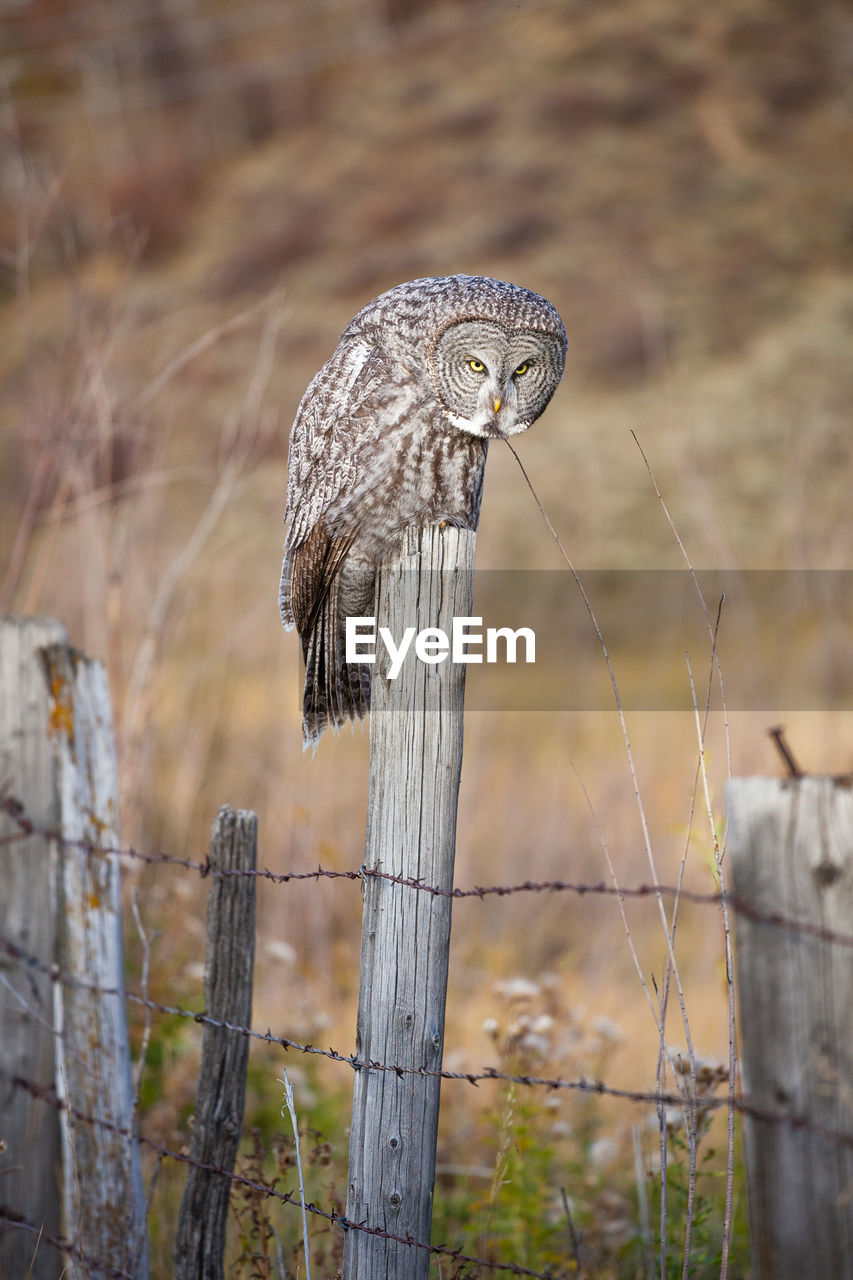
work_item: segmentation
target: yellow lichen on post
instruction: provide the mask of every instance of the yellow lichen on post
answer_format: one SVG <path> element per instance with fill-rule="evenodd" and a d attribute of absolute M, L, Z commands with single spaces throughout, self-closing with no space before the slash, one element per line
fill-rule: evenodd
<path fill-rule="evenodd" d="M 74 741 L 74 721 L 72 696 L 70 684 L 64 676 L 51 672 L 50 677 L 50 692 L 51 700 L 49 722 L 49 729 L 56 734 L 64 734 L 72 745 Z M 46 663 L 50 659 L 46 657 Z"/>

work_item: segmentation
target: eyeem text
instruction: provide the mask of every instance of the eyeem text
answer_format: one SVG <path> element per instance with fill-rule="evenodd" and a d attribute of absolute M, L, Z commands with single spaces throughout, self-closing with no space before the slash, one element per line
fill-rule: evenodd
<path fill-rule="evenodd" d="M 451 635 L 439 628 L 428 628 L 418 631 L 413 627 L 406 627 L 398 644 L 388 627 L 378 627 L 378 635 L 390 659 L 388 678 L 396 679 L 412 646 L 417 659 L 424 663 L 435 664 L 445 661 L 449 656 L 453 663 L 496 663 L 502 660 L 512 664 L 517 661 L 519 641 L 523 642 L 525 663 L 535 663 L 535 632 L 526 626 L 515 630 L 507 627 L 482 629 L 483 617 L 453 617 Z M 347 617 L 345 632 L 345 656 L 347 663 L 372 663 L 376 662 L 377 630 L 375 617 Z M 503 655 L 499 658 L 499 642 L 503 644 Z"/>

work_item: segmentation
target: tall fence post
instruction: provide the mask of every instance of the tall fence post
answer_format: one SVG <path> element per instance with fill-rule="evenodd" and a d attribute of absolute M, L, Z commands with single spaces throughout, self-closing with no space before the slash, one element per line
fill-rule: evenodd
<path fill-rule="evenodd" d="M 16 1079 L 28 1079 L 40 1089 L 51 1089 L 55 1079 L 52 993 L 50 978 L 32 969 L 23 971 L 19 963 L 0 953 L 0 1058 L 4 1067 L 0 1087 L 0 1110 L 5 1150 L 0 1158 L 0 1200 L 12 1211 L 57 1237 L 60 1233 L 59 1112 L 12 1082 Z M 46 645 L 68 641 L 61 623 L 51 618 L 5 618 L 0 621 L 0 785 L 21 801 L 32 824 L 42 830 L 55 829 L 59 820 L 54 758 L 47 731 L 50 714 L 48 692 L 37 653 Z M 6 940 L 51 964 L 54 957 L 55 917 L 49 840 L 37 832 L 25 836 L 10 817 L 0 814 L 0 930 Z M 56 1256 L 50 1248 L 37 1248 L 36 1238 L 25 1230 L 0 1224 L 0 1276 L 31 1276 L 33 1280 L 54 1280 L 57 1273 Z"/>
<path fill-rule="evenodd" d="M 400 1071 L 363 1065 L 355 1074 L 346 1218 L 400 1237 L 430 1243 L 440 1078 L 426 1074 L 442 1067 L 452 899 L 368 874 L 376 871 L 452 891 L 457 807 L 462 758 L 465 667 L 448 659 L 430 666 L 410 655 L 397 679 L 388 680 L 378 661 L 374 669 L 370 731 L 370 764 L 360 982 L 356 1054 L 365 1063 L 394 1064 Z M 455 617 L 468 617 L 472 607 L 475 536 L 472 531 L 437 527 L 407 531 L 402 552 L 381 568 L 376 593 L 377 626 L 387 626 L 398 641 L 407 626 L 440 628 L 450 637 Z M 392 1277 L 421 1280 L 429 1274 L 428 1250 L 356 1230 L 345 1234 L 343 1280 L 388 1280 Z"/>
<path fill-rule="evenodd" d="M 60 980 L 54 984 L 56 1092 L 65 1105 L 61 1114 L 63 1190 L 65 1233 L 75 1246 L 78 1260 L 67 1263 L 66 1275 L 92 1280 L 121 1269 L 141 1280 L 148 1274 L 145 1207 L 136 1137 L 123 978 L 117 767 L 109 687 L 105 667 L 63 644 L 51 644 L 41 652 L 50 700 L 50 728 L 56 762 L 59 820 L 56 847 L 56 964 Z"/>
<path fill-rule="evenodd" d="M 800 1125 L 745 1116 L 745 1137 L 754 1274 L 757 1280 L 800 1280 L 806 1276 L 853 1280 L 853 1148 L 833 1139 L 833 1132 L 853 1135 L 853 950 L 796 929 L 783 928 L 739 914 L 737 922 L 736 970 L 745 1093 L 751 1105 L 806 1121 Z M 802 925 L 850 935 L 853 918 L 853 789 L 850 778 L 806 777 L 789 779 L 741 778 L 728 783 L 729 839 L 734 894 L 764 914 L 776 912 Z"/>
<path fill-rule="evenodd" d="M 255 813 L 222 806 L 214 822 L 210 847 L 210 871 L 215 877 L 208 904 L 204 986 L 207 1016 L 212 1020 L 204 1028 L 194 1124 L 190 1148 L 190 1165 L 180 1208 L 174 1255 L 175 1280 L 222 1280 L 227 1216 L 233 1168 L 242 1128 L 249 1043 L 248 1037 L 213 1022 L 248 1028 L 251 1020 L 255 932 L 255 876 L 257 857 L 257 819 Z"/>

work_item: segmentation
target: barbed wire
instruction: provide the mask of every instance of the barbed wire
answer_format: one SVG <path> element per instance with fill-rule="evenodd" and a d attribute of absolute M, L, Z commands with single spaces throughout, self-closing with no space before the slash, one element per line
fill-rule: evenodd
<path fill-rule="evenodd" d="M 569 892 L 634 898 L 665 894 L 703 904 L 726 904 L 755 920 L 847 946 L 853 945 L 853 936 L 802 923 L 775 912 L 764 912 L 730 894 L 696 892 L 663 885 L 643 885 L 624 888 L 599 882 L 591 884 L 557 880 L 447 890 L 412 878 L 363 867 L 354 872 L 318 868 L 312 871 L 279 873 L 264 869 L 214 872 L 209 862 L 126 848 L 105 848 L 90 840 L 64 837 L 63 833 L 32 821 L 21 801 L 0 785 L 0 809 L 18 828 L 0 838 L 0 845 L 35 836 L 77 849 L 88 857 L 137 859 L 146 864 L 169 864 L 205 877 L 244 874 L 281 884 L 299 880 L 342 879 L 365 881 L 373 878 L 431 894 L 458 898 L 502 896 L 523 892 Z M 0 936 L 0 950 L 23 966 L 58 983 L 127 1001 L 155 1013 L 187 1019 L 222 1031 L 248 1037 L 281 1048 L 345 1063 L 354 1071 L 386 1072 L 399 1078 L 418 1076 L 478 1085 L 489 1081 L 524 1087 L 605 1096 L 662 1110 L 692 1105 L 686 1093 L 618 1088 L 599 1079 L 550 1077 L 486 1067 L 471 1072 L 379 1062 L 340 1052 L 212 1017 L 205 1011 L 196 1011 L 150 999 L 147 994 L 108 986 L 63 973 L 57 963 L 49 964 L 10 939 Z M 544 1280 L 556 1280 L 556 1273 L 465 1254 L 444 1245 L 432 1245 L 373 1226 L 366 1221 L 355 1222 L 338 1212 L 307 1202 L 291 1193 L 233 1171 L 198 1162 L 187 1151 L 177 1151 L 154 1139 L 106 1119 L 86 1114 L 58 1095 L 53 1085 L 43 1085 L 0 1069 L 0 1079 L 65 1112 L 77 1124 L 102 1126 L 131 1141 L 142 1143 L 163 1158 L 182 1162 L 316 1215 L 343 1230 L 358 1230 L 401 1245 L 419 1248 L 458 1264 L 483 1267 L 495 1272 Z M 808 1117 L 767 1107 L 743 1096 L 718 1097 L 707 1094 L 691 1102 L 707 1112 L 728 1108 L 754 1120 L 816 1135 L 843 1148 L 853 1148 L 853 1133 L 821 1124 Z M 92 1263 L 73 1242 L 43 1232 L 46 1242 L 84 1265 Z M 14 1210 L 0 1204 L 0 1220 L 20 1229 L 38 1230 Z M 99 1273 L 124 1280 L 130 1273 L 112 1265 L 98 1268 Z"/>
<path fill-rule="evenodd" d="M 505 1072 L 493 1067 L 484 1067 L 477 1070 L 453 1070 L 381 1062 L 297 1041 L 293 1039 L 213 1017 L 205 1011 L 195 1011 L 155 1001 L 136 992 L 104 987 L 90 981 L 62 974 L 56 964 L 48 965 L 11 940 L 0 936 L 0 951 L 56 982 L 109 997 L 120 998 L 152 1011 L 193 1021 L 201 1025 L 230 1032 L 281 1048 L 346 1064 L 356 1071 L 364 1070 L 387 1073 L 402 1078 L 408 1075 L 469 1083 L 475 1087 L 484 1082 L 499 1082 L 525 1087 L 539 1087 L 555 1093 L 561 1090 L 608 1097 L 632 1103 L 661 1107 L 684 1107 L 686 1098 L 682 1093 L 651 1090 L 636 1090 L 609 1085 L 600 1079 L 549 1077 L 526 1073 Z M 853 1133 L 821 1124 L 806 1117 L 765 1107 L 743 1096 L 737 1096 L 731 1101 L 735 1111 L 751 1118 L 813 1133 L 845 1147 L 853 1147 Z M 705 1094 L 700 1101 L 701 1109 L 708 1111 L 725 1109 L 730 1099 Z"/>
<path fill-rule="evenodd" d="M 291 1193 L 278 1190 L 275 1186 L 217 1166 L 197 1160 L 186 1151 L 176 1151 L 157 1141 L 102 1117 L 92 1116 L 72 1106 L 64 1099 L 59 1097 L 52 1085 L 41 1085 L 0 1068 L 0 1079 L 67 1114 L 73 1122 L 99 1127 L 120 1137 L 143 1144 L 161 1156 L 226 1178 L 234 1184 L 245 1187 L 320 1217 L 344 1230 L 353 1230 L 412 1247 L 462 1263 L 482 1266 L 509 1274 L 543 1280 L 560 1280 L 554 1272 L 533 1270 L 516 1263 L 505 1262 L 464 1254 L 461 1250 L 422 1242 L 409 1235 L 399 1235 L 380 1227 L 369 1225 L 366 1220 L 356 1222 L 333 1210 L 324 1209 Z M 129 1273 L 112 1268 L 107 1274 L 125 1278 Z M 22 1225 L 33 1226 L 16 1216 Z M 54 1237 L 58 1248 L 63 1245 Z M 89 1258 L 82 1258 L 91 1265 Z"/>
<path fill-rule="evenodd" d="M 28 1231 L 37 1236 L 39 1245 L 43 1241 L 72 1258 L 82 1266 L 85 1273 L 89 1272 L 111 1280 L 137 1280 L 132 1273 L 85 1253 L 69 1240 L 55 1235 L 46 1228 L 43 1223 L 37 1224 L 31 1222 L 11 1207 L 0 1203 L 0 1222 Z"/>
<path fill-rule="evenodd" d="M 194 871 L 203 878 L 245 877 L 265 880 L 274 884 L 341 879 L 351 881 L 381 880 L 433 895 L 459 900 L 509 896 L 520 893 L 572 893 L 580 897 L 593 896 L 634 899 L 664 896 L 699 905 L 720 906 L 724 903 L 732 910 L 753 922 L 781 929 L 820 941 L 853 949 L 853 935 L 807 921 L 801 921 L 775 910 L 764 910 L 748 899 L 731 892 L 691 890 L 682 886 L 659 883 L 644 883 L 634 886 L 610 885 L 603 881 L 583 882 L 554 879 L 540 882 L 527 880 L 513 884 L 446 888 L 429 884 L 417 877 L 408 877 L 364 866 L 356 870 L 342 870 L 319 867 L 310 871 L 275 872 L 267 868 L 234 868 L 214 871 L 208 859 L 201 861 L 163 853 L 148 853 L 129 847 L 102 846 L 93 841 L 67 837 L 55 829 L 40 825 L 29 819 L 22 801 L 0 788 L 0 812 L 5 812 L 19 828 L 19 832 L 0 837 L 0 846 L 35 835 L 79 850 L 90 856 L 114 856 L 151 865 L 169 865 Z"/>
<path fill-rule="evenodd" d="M 245 1187 L 321 1218 L 344 1230 L 355 1230 L 397 1243 L 421 1249 L 456 1262 L 485 1267 L 494 1271 L 541 1280 L 559 1280 L 553 1271 L 540 1271 L 513 1263 L 464 1254 L 461 1250 L 419 1241 L 409 1235 L 403 1236 L 369 1224 L 366 1220 L 354 1221 L 335 1211 L 323 1208 L 276 1187 L 231 1170 L 197 1160 L 186 1151 L 177 1151 L 156 1140 L 102 1117 L 89 1115 L 60 1098 L 53 1085 L 41 1085 L 0 1068 L 0 1079 L 67 1114 L 74 1122 L 98 1127 L 148 1147 L 160 1156 L 227 1178 L 232 1184 Z M 747 1108 L 739 1099 L 734 1105 L 754 1118 L 770 1122 L 786 1122 L 794 1128 L 841 1141 L 841 1145 L 853 1147 L 853 1134 L 841 1134 L 816 1124 L 803 1117 L 794 1117 L 751 1105 Z M 46 1236 L 50 1243 L 86 1264 L 95 1265 L 70 1243 L 54 1236 Z M 0 1205 L 0 1219 L 34 1230 L 39 1230 L 12 1210 Z M 110 1266 L 103 1273 L 125 1280 L 129 1273 Z M 530 1078 L 484 1076 L 488 1078 L 516 1079 L 521 1084 Z M 703 1104 L 714 1102 L 725 1105 L 724 1099 L 703 1099 Z M 666 1095 L 646 1095 L 647 1099 L 665 1100 Z M 673 1096 L 673 1101 L 682 1106 L 685 1099 Z"/>
<path fill-rule="evenodd" d="M 679 1105 L 683 1100 L 680 1095 L 623 1090 L 583 1078 L 571 1081 L 560 1078 L 507 1073 L 488 1067 L 475 1071 L 453 1071 L 437 1068 L 405 1066 L 360 1058 L 355 1054 L 344 1054 L 332 1048 L 326 1049 L 277 1035 L 269 1029 L 261 1031 L 239 1024 L 214 1018 L 204 1011 L 195 1011 L 155 1001 L 136 992 L 104 987 L 84 979 L 62 974 L 56 964 L 48 965 L 7 938 L 0 937 L 0 951 L 54 981 L 73 988 L 86 990 L 108 997 L 121 998 L 151 1011 L 187 1019 L 202 1025 L 231 1032 L 288 1050 L 321 1057 L 346 1064 L 357 1071 L 364 1069 L 393 1074 L 400 1078 L 407 1075 L 464 1081 L 474 1085 L 489 1080 L 529 1086 L 543 1086 L 551 1090 L 563 1089 L 609 1095 L 631 1101 L 653 1103 L 657 1105 Z M 724 1105 L 724 1099 L 716 1099 L 716 1106 Z"/>

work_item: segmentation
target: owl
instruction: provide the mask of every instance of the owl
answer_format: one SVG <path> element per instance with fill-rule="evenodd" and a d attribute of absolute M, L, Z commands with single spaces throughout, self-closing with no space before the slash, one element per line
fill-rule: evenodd
<path fill-rule="evenodd" d="M 424 527 L 441 521 L 477 529 L 488 443 L 526 430 L 545 410 L 563 374 L 567 342 L 564 326 L 554 306 L 537 294 L 501 280 L 458 274 L 403 283 L 368 303 L 344 329 L 333 355 L 312 380 L 298 408 L 290 437 L 285 553 L 279 596 L 283 626 L 298 629 L 304 654 L 303 745 L 315 745 L 324 729 L 365 715 L 370 705 L 370 667 L 345 662 L 344 633 L 346 617 L 371 615 L 377 566 L 400 542 L 406 526 Z"/>

